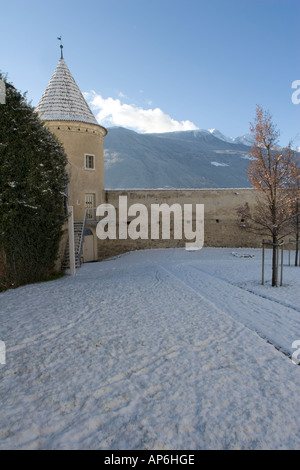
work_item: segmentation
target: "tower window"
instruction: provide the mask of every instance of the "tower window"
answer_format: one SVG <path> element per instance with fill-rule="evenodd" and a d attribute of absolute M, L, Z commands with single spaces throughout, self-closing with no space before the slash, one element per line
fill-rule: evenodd
<path fill-rule="evenodd" d="M 85 155 L 85 169 L 94 169 L 95 167 L 94 155 L 86 154 Z"/>

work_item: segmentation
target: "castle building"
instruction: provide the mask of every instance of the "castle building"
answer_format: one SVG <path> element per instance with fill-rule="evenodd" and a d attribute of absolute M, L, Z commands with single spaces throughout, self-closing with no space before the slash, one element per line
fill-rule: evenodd
<path fill-rule="evenodd" d="M 239 189 L 175 190 L 104 190 L 104 140 L 107 130 L 98 123 L 70 72 L 62 55 L 36 110 L 51 132 L 55 134 L 63 145 L 67 156 L 67 171 L 69 176 L 68 195 L 68 205 L 73 206 L 75 242 L 75 252 L 78 267 L 83 262 L 99 260 L 129 251 L 140 249 L 183 247 L 186 240 L 178 240 L 172 234 L 169 240 L 155 239 L 132 239 L 128 238 L 99 240 L 96 234 L 97 219 L 96 208 L 104 202 L 118 208 L 120 196 L 126 196 L 129 204 L 144 204 L 149 210 L 152 204 L 179 204 L 183 209 L 185 204 L 192 204 L 194 208 L 198 203 L 205 204 L 205 245 L 229 247 L 244 246 L 257 246 L 258 242 L 253 235 L 237 230 L 237 209 L 246 203 L 253 204 L 255 200 L 255 191 L 251 189 Z M 150 224 L 147 233 L 151 233 Z M 126 223 L 130 225 L 130 217 Z"/>
<path fill-rule="evenodd" d="M 68 194 L 68 205 L 73 206 L 75 226 L 78 232 L 85 230 L 85 243 L 81 250 L 85 257 L 85 261 L 97 260 L 97 242 L 94 227 L 89 227 L 88 222 L 95 219 L 94 214 L 95 208 L 104 201 L 104 159 L 103 140 L 108 131 L 98 123 L 83 96 L 70 71 L 62 55 L 36 110 L 40 118 L 44 121 L 47 127 L 62 143 L 66 153 L 68 162 L 66 169 L 69 177 Z M 83 233 L 77 233 L 78 244 L 83 244 Z M 85 220 L 87 223 L 86 228 L 82 225 Z"/>

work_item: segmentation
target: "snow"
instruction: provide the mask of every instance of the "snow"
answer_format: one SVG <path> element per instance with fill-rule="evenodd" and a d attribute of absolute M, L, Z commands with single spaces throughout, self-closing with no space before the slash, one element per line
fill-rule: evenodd
<path fill-rule="evenodd" d="M 228 137 L 224 136 L 224 134 L 216 129 L 209 129 L 208 131 L 217 138 L 221 140 L 229 143 L 233 143 L 234 139 L 233 139 L 230 137 Z"/>
<path fill-rule="evenodd" d="M 256 160 L 256 158 L 248 154 L 244 154 L 246 155 L 242 155 L 241 158 L 246 160 L 250 160 L 251 161 Z"/>
<path fill-rule="evenodd" d="M 255 142 L 255 140 L 253 134 L 244 134 L 244 135 L 237 137 L 233 139 L 233 143 L 242 144 L 249 146 L 252 146 Z"/>
<path fill-rule="evenodd" d="M 84 264 L 73 277 L 69 275 L 54 281 L 26 286 L 0 294 L 0 338 L 6 345 L 6 364 L 0 365 L 0 392 L 1 396 L 0 449 L 300 449 L 300 368 L 292 362 L 293 342 L 300 339 L 300 310 L 299 301 L 300 267 L 288 266 L 287 251 L 284 258 L 283 287 L 272 288 L 270 284 L 271 252 L 266 253 L 266 286 L 261 286 L 261 250 L 203 248 L 195 253 L 181 249 L 168 249 L 137 251 L 102 262 Z"/>
<path fill-rule="evenodd" d="M 74 121 L 99 125 L 97 121 L 84 98 L 67 65 L 64 59 L 60 59 L 58 64 L 42 97 L 36 109 L 41 119 L 45 121 L 61 120 L 62 121 Z"/>
<path fill-rule="evenodd" d="M 211 165 L 218 167 L 226 167 L 230 165 L 227 164 L 214 161 L 213 162 L 212 160 Z"/>
<path fill-rule="evenodd" d="M 223 136 L 225 135 L 216 129 L 209 129 L 209 132 L 213 135 L 219 139 L 229 143 L 239 144 L 243 144 L 248 146 L 252 146 L 254 143 L 254 138 L 252 134 L 245 134 L 241 136 L 235 138 Z"/>

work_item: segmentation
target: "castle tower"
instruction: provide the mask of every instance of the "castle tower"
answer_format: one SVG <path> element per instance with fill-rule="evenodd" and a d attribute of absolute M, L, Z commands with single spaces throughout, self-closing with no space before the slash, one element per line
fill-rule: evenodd
<path fill-rule="evenodd" d="M 104 201 L 104 156 L 103 143 L 104 137 L 107 133 L 106 129 L 98 124 L 94 116 L 69 70 L 61 53 L 60 60 L 36 109 L 40 117 L 51 132 L 55 134 L 63 145 L 68 158 L 67 171 L 69 176 L 68 195 L 68 204 L 74 207 L 74 221 L 83 221 L 86 207 L 88 210 L 88 218 L 93 219 L 94 209 Z"/>

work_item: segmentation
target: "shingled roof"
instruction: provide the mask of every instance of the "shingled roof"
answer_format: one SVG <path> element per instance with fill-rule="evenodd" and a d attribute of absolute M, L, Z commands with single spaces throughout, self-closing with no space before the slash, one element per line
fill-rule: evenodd
<path fill-rule="evenodd" d="M 97 120 L 90 109 L 63 58 L 61 58 L 39 103 L 36 109 L 41 119 L 45 121 L 61 120 L 62 121 L 75 121 L 93 124 L 98 124 Z"/>

